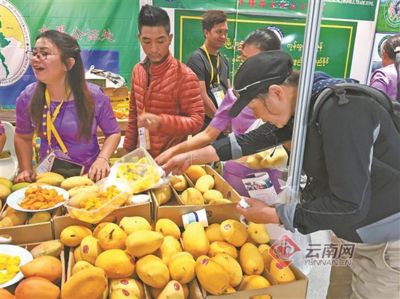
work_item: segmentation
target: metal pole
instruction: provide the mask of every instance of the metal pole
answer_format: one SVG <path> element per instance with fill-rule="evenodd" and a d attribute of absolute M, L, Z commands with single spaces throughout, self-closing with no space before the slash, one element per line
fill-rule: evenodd
<path fill-rule="evenodd" d="M 298 197 L 301 171 L 303 160 L 305 141 L 307 130 L 308 114 L 315 67 L 317 52 L 317 45 L 319 38 L 321 15 L 323 5 L 323 1 L 319 0 L 309 0 L 308 5 L 308 10 L 304 38 L 300 76 L 295 116 L 294 121 L 294 128 L 292 138 L 292 143 L 288 174 L 288 186 L 292 192 L 289 193 L 289 202 L 294 202 L 298 201 Z"/>

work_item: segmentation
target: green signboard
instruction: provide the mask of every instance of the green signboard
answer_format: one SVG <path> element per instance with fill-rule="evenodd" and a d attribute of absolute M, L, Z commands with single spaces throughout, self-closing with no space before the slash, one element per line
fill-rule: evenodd
<path fill-rule="evenodd" d="M 232 64 L 232 72 L 236 69 L 239 62 L 236 46 L 240 41 L 244 40 L 248 33 L 256 29 L 268 26 L 276 26 L 284 33 L 283 44 L 283 50 L 289 53 L 293 57 L 295 69 L 299 69 L 301 65 L 301 57 L 303 46 L 305 23 L 305 19 L 267 17 L 229 14 L 228 24 L 229 28 L 228 39 L 222 51 Z M 324 71 L 333 76 L 338 77 L 348 77 L 350 73 L 356 29 L 358 24 L 354 22 L 338 21 L 323 21 L 321 27 L 320 36 L 317 53 L 316 70 Z M 182 61 L 186 62 L 193 51 L 202 45 L 203 39 L 201 32 L 201 12 L 179 10 L 175 10 L 175 56 Z"/>
<path fill-rule="evenodd" d="M 87 70 L 90 66 L 121 74 L 130 84 L 131 69 L 140 59 L 140 47 L 137 37 L 137 20 L 139 9 L 139 0 L 109 0 L 105 1 L 95 0 L 42 0 L 38 1 L 26 0 L 0 0 L 0 37 L 4 42 L 0 44 L 0 53 L 3 58 L 0 67 L 0 109 L 12 109 L 15 105 L 15 99 L 27 84 L 35 80 L 32 70 L 28 68 L 29 64 L 25 51 L 34 46 L 36 37 L 40 32 L 50 29 L 55 29 L 70 34 L 76 38 L 82 50 L 81 54 Z"/>
<path fill-rule="evenodd" d="M 380 3 L 378 16 L 377 21 L 377 25 L 376 32 L 391 32 L 400 33 L 400 0 L 381 0 Z"/>
<path fill-rule="evenodd" d="M 281 16 L 288 15 L 298 17 L 305 17 L 307 12 L 308 0 L 209 0 L 205 1 L 195 0 L 153 0 L 153 4 L 157 6 L 181 9 L 196 9 L 200 10 L 217 9 L 233 12 L 245 13 L 270 14 Z M 323 17 L 328 18 L 333 18 L 357 20 L 374 20 L 375 11 L 378 0 L 366 0 L 362 1 L 356 0 L 324 0 Z"/>

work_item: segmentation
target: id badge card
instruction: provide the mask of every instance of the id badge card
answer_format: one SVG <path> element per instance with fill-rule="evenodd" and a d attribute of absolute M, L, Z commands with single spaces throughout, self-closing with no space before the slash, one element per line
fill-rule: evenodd
<path fill-rule="evenodd" d="M 44 158 L 38 166 L 36 170 L 37 175 L 38 174 L 46 172 L 50 172 L 53 165 L 54 161 L 56 157 L 56 154 L 52 151 Z"/>
<path fill-rule="evenodd" d="M 142 127 L 139 127 L 138 130 L 138 135 L 139 147 L 145 148 L 146 150 L 150 150 L 150 145 L 149 132 L 146 128 Z"/>
<path fill-rule="evenodd" d="M 214 97 L 217 103 L 217 105 L 219 108 L 224 98 L 225 94 L 223 89 L 220 85 L 215 87 L 210 90 Z"/>

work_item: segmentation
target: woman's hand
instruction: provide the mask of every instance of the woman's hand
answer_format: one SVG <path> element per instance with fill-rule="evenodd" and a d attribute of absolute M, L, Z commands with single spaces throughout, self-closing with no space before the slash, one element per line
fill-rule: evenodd
<path fill-rule="evenodd" d="M 276 212 L 275 208 L 271 207 L 264 202 L 260 200 L 249 198 L 245 198 L 245 199 L 249 206 L 248 208 L 242 208 L 238 203 L 236 207 L 239 213 L 241 214 L 248 220 L 255 223 L 273 223 L 278 224 L 280 223 L 279 218 Z"/>
<path fill-rule="evenodd" d="M 191 153 L 182 153 L 184 154 L 179 154 L 173 157 L 166 162 L 162 167 L 166 173 L 168 175 L 171 171 L 172 173 L 173 174 L 180 174 L 184 172 L 192 163 L 191 162 Z"/>
<path fill-rule="evenodd" d="M 30 183 L 35 181 L 36 175 L 34 171 L 32 170 L 24 170 L 20 172 L 14 180 L 15 183 L 28 182 Z"/>
<path fill-rule="evenodd" d="M 160 154 L 160 155 L 155 158 L 156 163 L 159 165 L 163 165 L 174 156 L 174 152 L 173 148 L 170 148 L 168 149 Z"/>
<path fill-rule="evenodd" d="M 104 158 L 98 157 L 92 165 L 88 173 L 88 177 L 92 180 L 96 182 L 108 176 L 108 175 L 110 171 L 110 166 L 108 161 Z"/>

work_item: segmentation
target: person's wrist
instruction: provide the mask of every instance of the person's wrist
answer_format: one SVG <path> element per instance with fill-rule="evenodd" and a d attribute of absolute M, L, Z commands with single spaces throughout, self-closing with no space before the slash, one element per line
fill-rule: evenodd
<path fill-rule="evenodd" d="M 108 165 L 109 163 L 110 165 L 110 163 L 109 159 L 103 156 L 99 156 L 101 155 L 97 156 L 96 160 L 97 159 L 100 159 L 106 161 Z"/>

